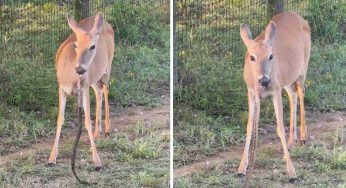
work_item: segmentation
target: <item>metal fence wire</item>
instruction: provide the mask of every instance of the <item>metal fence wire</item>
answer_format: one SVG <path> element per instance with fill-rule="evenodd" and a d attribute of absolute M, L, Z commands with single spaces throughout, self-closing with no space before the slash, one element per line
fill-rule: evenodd
<path fill-rule="evenodd" d="M 108 22 L 110 22 L 116 32 L 116 41 L 121 43 L 122 39 L 119 36 L 122 31 L 117 28 L 119 17 L 127 11 L 131 11 L 137 8 L 145 9 L 149 13 L 154 9 L 162 9 L 162 13 L 168 14 L 169 0 L 0 0 L 0 57 L 1 61 L 12 60 L 18 57 L 26 57 L 31 58 L 42 57 L 48 61 L 54 60 L 54 55 L 62 41 L 72 32 L 67 24 L 66 17 L 67 14 L 74 15 L 76 19 L 90 16 L 100 12 Z M 125 23 L 120 23 L 124 25 Z"/>
<path fill-rule="evenodd" d="M 273 10 L 269 4 L 271 0 L 176 0 L 174 16 L 175 28 L 174 34 L 176 38 L 174 51 L 176 57 L 174 66 L 179 69 L 180 65 L 187 61 L 198 58 L 201 55 L 218 58 L 232 58 L 244 55 L 244 46 L 240 38 L 239 29 L 241 23 L 246 23 L 250 25 L 253 36 L 257 36 L 265 27 L 272 16 L 271 14 Z M 281 2 L 282 11 L 292 11 L 297 13 L 304 17 L 309 14 L 309 4 L 313 2 L 316 3 L 316 0 L 283 0 L 275 2 Z M 322 6 L 332 4 L 341 0 L 325 0 L 317 2 Z M 341 10 L 335 10 L 336 13 Z"/>

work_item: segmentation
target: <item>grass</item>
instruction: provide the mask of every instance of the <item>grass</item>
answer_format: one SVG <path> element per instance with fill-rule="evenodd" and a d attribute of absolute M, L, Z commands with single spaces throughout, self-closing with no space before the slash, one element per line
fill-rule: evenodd
<path fill-rule="evenodd" d="M 290 155 L 297 173 L 299 180 L 295 185 L 288 183 L 287 178 L 285 162 L 282 158 L 283 153 L 279 142 L 274 145 L 262 147 L 257 151 L 255 168 L 251 180 L 250 185 L 254 187 L 260 186 L 269 187 L 344 187 L 346 184 L 346 158 L 345 154 L 346 152 L 344 136 L 345 130 L 345 126 L 340 126 L 335 128 L 331 126 L 332 132 L 316 133 L 313 134 L 320 134 L 319 140 L 312 141 L 309 146 L 296 146 L 290 150 Z M 240 156 L 238 157 L 232 157 L 224 163 L 220 164 L 201 170 L 195 172 L 186 176 L 175 179 L 175 187 L 242 187 L 244 184 L 244 179 L 238 178 L 236 172 L 239 164 Z"/>
<path fill-rule="evenodd" d="M 5 154 L 19 147 L 27 146 L 39 139 L 54 134 L 55 130 L 58 106 L 57 85 L 54 64 L 54 55 L 59 45 L 71 31 L 67 26 L 65 15 L 72 10 L 68 5 L 58 6 L 55 2 L 47 2 L 41 3 L 19 3 L 18 5 L 4 6 L 1 18 L 7 22 L 2 23 L 0 35 L 2 56 L 0 64 L 0 125 L 0 141 L 0 155 Z M 161 104 L 161 96 L 167 93 L 169 82 L 169 26 L 166 21 L 166 14 L 164 5 L 159 5 L 157 1 L 149 1 L 139 6 L 132 5 L 131 1 L 123 0 L 106 6 L 102 10 L 108 22 L 112 24 L 116 31 L 116 47 L 110 82 L 110 102 L 115 105 L 110 108 L 137 106 L 155 107 Z M 76 102 L 74 96 L 68 100 L 66 111 L 66 123 L 70 120 L 76 110 Z M 123 6 L 123 3 L 131 4 L 131 15 L 124 8 L 119 15 L 119 6 Z M 92 111 L 94 108 L 95 98 L 91 97 Z M 136 31 L 126 30 L 128 28 L 136 29 Z M 130 27 L 121 27 L 125 24 Z M 53 26 L 47 29 L 46 25 Z M 120 35 L 125 33 L 129 35 Z"/>
<path fill-rule="evenodd" d="M 177 99 L 179 105 L 175 106 L 174 111 L 175 125 L 175 148 L 177 154 L 175 160 L 177 166 L 186 163 L 186 159 L 192 159 L 199 158 L 199 160 L 221 149 L 238 143 L 243 140 L 244 132 L 247 122 L 247 105 L 246 90 L 241 75 L 242 71 L 238 71 L 221 61 L 213 62 L 213 64 L 207 59 L 197 64 L 206 66 L 196 67 L 197 71 L 189 70 L 195 73 L 202 73 L 191 78 L 198 79 L 192 86 L 183 86 L 182 93 L 182 97 Z M 307 86 L 305 99 L 305 103 L 308 110 L 319 110 L 324 111 L 332 109 L 335 110 L 341 110 L 345 109 L 346 105 L 345 101 L 344 88 L 340 86 L 345 84 L 344 80 L 346 73 L 342 62 L 345 56 L 345 49 L 346 45 L 343 44 L 327 45 L 323 49 L 316 46 L 313 47 L 307 81 Z M 261 107 L 261 122 L 275 122 L 275 116 L 271 102 L 271 100 L 266 100 Z M 287 96 L 285 96 L 285 122 L 288 123 L 289 119 L 289 109 Z M 224 76 L 220 78 L 217 76 L 222 69 Z M 186 98 L 184 95 L 188 97 L 185 102 L 180 98 Z M 191 104 L 198 99 L 198 104 Z"/>
<path fill-rule="evenodd" d="M 263 11 L 266 7 L 249 6 L 246 0 L 242 5 L 246 5 L 246 11 L 239 5 L 230 6 L 221 1 L 209 6 L 207 2 L 199 3 L 192 1 L 186 5 L 180 4 L 176 6 L 183 12 L 178 23 L 178 66 L 179 82 L 175 85 L 174 98 L 174 167 L 178 168 L 207 160 L 223 151 L 228 151 L 231 146 L 237 146 L 244 141 L 247 119 L 247 105 L 246 86 L 243 80 L 243 59 L 245 52 L 244 46 L 239 36 L 239 26 L 241 22 L 249 23 L 255 37 L 263 29 L 267 22 Z M 341 28 L 343 24 L 340 20 L 344 20 L 346 15 L 340 0 L 334 3 L 312 1 L 295 1 L 291 4 L 287 3 L 286 10 L 295 10 L 301 13 L 309 22 L 312 29 L 313 44 L 306 83 L 305 105 L 308 115 L 313 112 L 344 111 L 346 107 L 345 89 L 344 89 L 346 74 L 344 60 L 346 55 Z M 317 156 L 322 155 L 326 157 L 326 161 L 317 161 L 310 159 L 303 159 L 298 168 L 313 164 L 316 171 L 312 172 L 308 169 L 303 169 L 304 179 L 301 185 L 309 187 L 309 183 L 318 187 L 343 185 L 339 180 L 345 179 L 343 168 L 339 168 L 343 163 L 344 149 L 335 153 L 330 151 L 325 151 L 316 145 L 319 150 L 311 155 Z M 204 170 L 185 177 L 176 178 L 175 187 L 227 187 L 231 185 L 238 187 L 243 183 L 233 175 L 239 164 L 239 159 L 234 159 L 210 170 Z M 289 187 L 286 175 L 282 174 L 284 167 L 281 160 L 269 158 L 277 153 L 276 149 L 257 153 L 264 159 L 259 162 L 260 170 L 254 173 L 261 174 L 253 178 L 267 187 Z M 275 115 L 271 100 L 267 99 L 261 103 L 260 125 L 267 124 L 275 124 Z M 284 104 L 284 121 L 285 125 L 289 124 L 289 110 L 287 93 L 283 92 Z M 304 149 L 302 156 L 308 156 L 309 151 L 313 152 L 314 148 Z M 335 12 L 335 19 L 331 17 L 331 12 Z M 190 19 L 185 19 L 185 15 L 190 15 Z M 316 177 L 321 177 L 320 184 Z M 336 161 L 337 165 L 332 165 Z"/>
<path fill-rule="evenodd" d="M 137 122 L 127 126 L 134 128 L 122 131 L 120 134 L 114 134 L 108 139 L 100 140 L 96 142 L 98 150 L 104 169 L 100 172 L 95 172 L 93 164 L 90 155 L 89 145 L 81 144 L 78 151 L 77 165 L 76 170 L 79 175 L 90 182 L 97 183 L 96 187 L 168 187 L 169 171 L 169 142 L 165 137 L 169 127 L 165 121 L 148 127 L 141 122 Z M 73 139 L 69 139 L 60 149 L 57 165 L 53 167 L 48 167 L 46 161 L 51 150 L 42 148 L 33 151 L 29 155 L 11 160 L 10 163 L 0 167 L 0 187 L 11 187 L 15 186 L 24 187 L 49 187 L 64 186 L 83 187 L 83 185 L 78 184 L 73 177 L 70 169 L 69 160 L 70 151 L 73 144 Z M 137 126 L 144 126 L 148 131 L 145 135 L 135 131 Z M 130 136 L 135 134 L 135 140 Z"/>

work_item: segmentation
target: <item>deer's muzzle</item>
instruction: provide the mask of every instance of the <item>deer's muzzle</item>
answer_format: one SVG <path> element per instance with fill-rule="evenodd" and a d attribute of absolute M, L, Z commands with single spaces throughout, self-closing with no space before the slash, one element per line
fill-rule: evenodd
<path fill-rule="evenodd" d="M 83 68 L 84 67 L 79 66 L 75 68 L 77 69 L 76 70 L 77 74 L 82 75 L 87 71 Z"/>
<path fill-rule="evenodd" d="M 266 77 L 262 77 L 259 81 L 260 85 L 264 87 L 268 87 L 270 83 L 270 79 Z"/>

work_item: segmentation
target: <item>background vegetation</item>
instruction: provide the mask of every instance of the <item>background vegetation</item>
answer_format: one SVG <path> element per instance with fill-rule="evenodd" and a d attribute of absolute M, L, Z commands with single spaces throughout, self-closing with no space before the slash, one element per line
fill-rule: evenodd
<path fill-rule="evenodd" d="M 0 72 L 0 154 L 4 154 L 10 150 L 18 147 L 27 145 L 39 138 L 51 135 L 55 132 L 55 124 L 58 106 L 57 87 L 54 64 L 54 59 L 58 46 L 71 32 L 66 23 L 66 13 L 73 14 L 73 4 L 60 1 L 41 0 L 39 1 L 5 1 L 1 7 L 0 28 L 0 49 L 1 53 Z M 110 94 L 111 103 L 116 107 L 126 107 L 140 105 L 150 107 L 160 104 L 160 97 L 168 92 L 169 84 L 169 30 L 167 6 L 166 1 L 125 1 L 92 1 L 90 8 L 90 15 L 102 11 L 107 21 L 116 29 L 116 49 L 110 84 Z M 74 115 L 75 109 L 74 98 L 68 101 L 67 116 Z"/>
<path fill-rule="evenodd" d="M 175 86 L 174 101 L 174 166 L 177 168 L 200 161 L 219 152 L 243 142 L 247 118 L 247 105 L 246 86 L 243 80 L 243 59 L 245 52 L 245 48 L 239 36 L 239 25 L 243 22 L 248 23 L 254 36 L 258 35 L 265 27 L 268 22 L 266 15 L 267 7 L 266 1 L 238 1 L 234 0 L 216 1 L 186 1 L 182 0 L 177 2 L 178 15 L 177 22 L 177 57 L 178 63 L 177 67 L 179 78 Z M 318 111 L 322 112 L 339 110 L 343 111 L 346 107 L 345 82 L 346 74 L 344 61 L 346 54 L 345 34 L 342 29 L 345 25 L 346 14 L 346 5 L 341 1 L 327 1 L 308 0 L 300 1 L 284 1 L 284 11 L 296 11 L 309 21 L 312 31 L 312 37 L 313 43 L 306 84 L 306 94 L 305 99 L 306 107 L 309 112 Z M 270 100 L 266 100 L 261 107 L 261 122 L 274 123 L 275 119 L 274 111 Z M 207 183 L 204 176 L 192 177 L 186 178 L 183 185 L 193 185 L 200 178 L 200 182 Z M 284 95 L 285 101 L 285 123 L 288 124 L 288 98 Z M 339 154 L 344 155 L 346 151 L 343 147 Z M 227 179 L 228 183 L 234 181 Z M 216 174 L 215 170 L 212 174 Z"/>
<path fill-rule="evenodd" d="M 169 22 L 168 1 L 162 0 L 120 0 L 92 0 L 90 4 L 90 16 L 100 11 L 116 32 L 115 36 L 116 46 L 110 82 L 110 93 L 112 132 L 111 137 L 107 139 L 99 138 L 96 143 L 104 169 L 100 172 L 95 172 L 93 162 L 90 156 L 90 144 L 83 142 L 88 140 L 86 134 L 82 135 L 77 157 L 77 170 L 79 174 L 97 187 L 166 187 L 169 179 L 169 117 L 168 113 L 169 63 Z M 47 164 L 55 132 L 58 109 L 57 86 L 54 64 L 54 59 L 57 49 L 62 42 L 71 32 L 67 25 L 66 17 L 67 13 L 74 15 L 74 1 L 31 0 L 11 1 L 4 0 L 0 8 L 0 116 L 0 187 L 81 187 L 72 176 L 69 160 L 74 139 L 73 120 L 76 115 L 76 101 L 74 97 L 69 98 L 66 109 L 67 115 L 61 136 L 57 161 L 57 165 L 49 168 Z M 92 97 L 92 112 L 96 100 Z"/>

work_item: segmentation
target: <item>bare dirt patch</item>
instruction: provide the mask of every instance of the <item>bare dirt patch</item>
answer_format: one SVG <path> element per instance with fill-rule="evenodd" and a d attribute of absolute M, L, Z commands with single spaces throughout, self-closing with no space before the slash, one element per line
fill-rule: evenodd
<path fill-rule="evenodd" d="M 118 133 L 135 126 L 139 122 L 143 122 L 148 128 L 154 124 L 165 122 L 169 123 L 169 98 L 165 97 L 162 101 L 162 105 L 154 108 L 147 108 L 140 106 L 118 109 L 113 106 L 111 113 L 111 118 L 112 134 Z M 38 140 L 33 144 L 26 148 L 22 148 L 0 157 L 0 166 L 6 164 L 14 159 L 25 158 L 30 155 L 39 151 L 46 150 L 51 148 L 54 142 L 54 136 L 49 137 Z M 76 126 L 74 122 L 66 122 L 63 128 L 59 143 L 59 147 L 64 147 L 65 144 L 72 141 L 75 136 L 75 131 Z M 82 135 L 80 140 L 86 142 L 89 140 L 84 129 L 83 135 Z M 133 135 L 130 130 L 127 134 Z M 100 139 L 104 139 L 101 135 Z M 65 126 L 68 125 L 68 127 Z"/>

